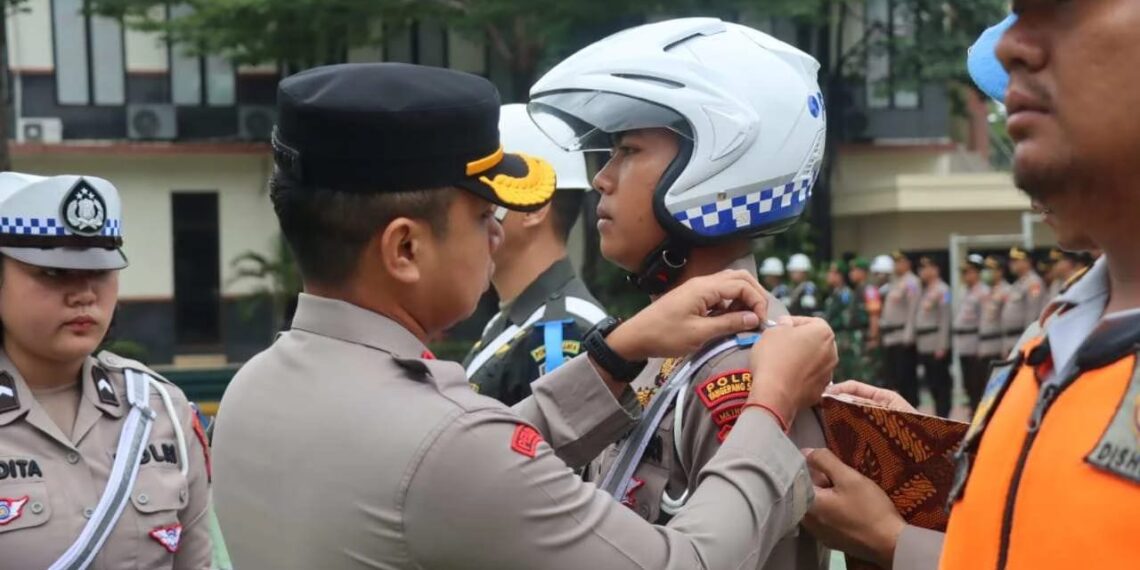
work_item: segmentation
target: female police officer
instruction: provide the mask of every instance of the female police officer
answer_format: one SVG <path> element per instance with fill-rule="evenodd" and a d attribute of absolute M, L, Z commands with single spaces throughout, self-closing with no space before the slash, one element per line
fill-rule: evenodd
<path fill-rule="evenodd" d="M 820 64 L 802 51 L 752 29 L 710 18 L 692 18 L 660 22 L 631 29 L 597 42 L 557 65 L 531 89 L 530 115 L 554 142 L 570 150 L 613 151 L 610 159 L 593 181 L 601 196 L 598 208 L 601 253 L 609 260 L 631 272 L 631 280 L 654 298 L 690 279 L 731 268 L 756 273 L 750 239 L 783 231 L 802 215 L 822 161 L 825 129 L 824 109 L 815 76 Z M 696 489 L 699 473 L 734 428 L 752 384 L 748 348 L 756 335 L 725 339 L 717 346 L 679 361 L 657 361 L 631 382 L 646 410 L 641 426 L 601 465 L 598 485 L 649 521 L 661 523 L 681 510 Z M 760 566 L 771 569 L 827 567 L 828 555 L 810 536 L 784 537 L 770 534 L 758 548 Z M 813 414 L 774 410 L 793 442 L 801 446 L 823 446 L 822 432 Z M 769 318 L 786 311 L 775 299 L 769 299 Z M 758 442 L 758 446 L 775 445 L 775 440 Z"/>
<path fill-rule="evenodd" d="M 5 568 L 100 569 L 209 568 L 210 546 L 204 514 L 208 504 L 208 467 L 201 430 L 182 392 L 139 364 L 106 352 L 92 356 L 105 336 L 115 308 L 119 271 L 128 264 L 121 250 L 121 209 L 117 189 L 106 180 L 85 176 L 42 177 L 4 171 L 0 176 L 0 324 L 2 331 L 0 358 L 0 550 Z"/>

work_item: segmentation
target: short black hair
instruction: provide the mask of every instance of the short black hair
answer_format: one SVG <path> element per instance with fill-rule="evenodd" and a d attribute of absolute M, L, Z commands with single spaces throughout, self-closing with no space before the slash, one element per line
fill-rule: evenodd
<path fill-rule="evenodd" d="M 284 171 L 276 168 L 270 180 L 270 195 L 283 235 L 291 250 L 303 279 L 319 284 L 340 285 L 354 275 L 362 252 L 369 241 L 395 219 L 402 217 L 426 220 L 436 235 L 444 235 L 447 230 L 448 210 L 458 190 L 453 188 L 394 192 L 378 192 L 338 190 L 305 187 Z"/>
<path fill-rule="evenodd" d="M 574 225 L 580 216 L 586 192 L 582 190 L 558 190 L 554 193 L 550 208 L 550 216 L 555 234 L 562 242 L 566 242 Z"/>

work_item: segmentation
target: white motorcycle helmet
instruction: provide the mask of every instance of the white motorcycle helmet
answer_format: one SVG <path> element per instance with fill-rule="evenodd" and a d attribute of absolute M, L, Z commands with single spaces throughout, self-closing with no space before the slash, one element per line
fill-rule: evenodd
<path fill-rule="evenodd" d="M 509 104 L 501 106 L 499 129 L 502 146 L 510 152 L 521 152 L 544 159 L 553 166 L 556 173 L 556 189 L 586 190 L 591 188 L 584 156 L 581 152 L 571 152 L 557 146 L 539 130 L 528 114 L 525 104 Z"/>
<path fill-rule="evenodd" d="M 613 134 L 644 128 L 667 128 L 679 135 L 680 152 L 664 174 L 654 194 L 654 215 L 670 237 L 645 262 L 638 281 L 649 275 L 678 274 L 692 246 L 777 233 L 792 225 L 803 213 L 823 160 L 826 127 L 823 100 L 817 82 L 818 62 L 806 53 L 756 30 L 713 18 L 686 18 L 653 23 L 626 30 L 588 46 L 557 65 L 533 86 L 528 110 L 539 127 L 559 146 L 568 150 L 611 151 Z"/>
<path fill-rule="evenodd" d="M 761 267 L 759 269 L 759 274 L 762 276 L 784 276 L 784 267 L 782 261 L 776 257 L 770 257 L 763 260 Z"/>
<path fill-rule="evenodd" d="M 791 256 L 787 265 L 787 270 L 790 272 L 810 272 L 812 269 L 812 265 L 810 259 L 804 254 L 798 253 Z"/>
<path fill-rule="evenodd" d="M 889 255 L 878 255 L 873 260 L 870 266 L 871 273 L 878 274 L 892 274 L 894 270 L 894 261 Z"/>

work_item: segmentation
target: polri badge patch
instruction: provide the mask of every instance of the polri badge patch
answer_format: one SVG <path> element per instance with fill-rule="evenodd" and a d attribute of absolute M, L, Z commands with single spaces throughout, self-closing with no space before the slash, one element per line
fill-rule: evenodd
<path fill-rule="evenodd" d="M 511 440 L 511 449 L 520 454 L 533 459 L 537 453 L 537 445 L 543 441 L 543 439 L 536 429 L 528 425 L 519 424 L 516 427 Z"/>
<path fill-rule="evenodd" d="M 172 525 L 164 526 L 156 528 L 150 531 L 149 535 L 165 548 L 169 553 L 176 553 L 179 549 L 182 530 L 182 525 L 177 523 Z"/>
<path fill-rule="evenodd" d="M 697 386 L 696 391 L 701 400 L 708 409 L 712 410 L 725 401 L 746 398 L 751 389 L 752 381 L 752 376 L 750 371 L 746 369 L 739 369 L 722 373 L 707 380 Z"/>
<path fill-rule="evenodd" d="M 107 208 L 105 201 L 95 188 L 84 179 L 80 178 L 64 197 L 61 206 L 60 216 L 68 230 L 75 234 L 85 236 L 93 236 L 100 235 L 105 225 Z"/>
<path fill-rule="evenodd" d="M 0 526 L 6 525 L 21 517 L 24 507 L 30 498 L 26 496 L 17 499 L 0 497 Z"/>

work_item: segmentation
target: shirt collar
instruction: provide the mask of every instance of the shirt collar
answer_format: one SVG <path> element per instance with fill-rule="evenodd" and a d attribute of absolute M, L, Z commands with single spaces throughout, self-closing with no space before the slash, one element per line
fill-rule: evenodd
<path fill-rule="evenodd" d="M 301 293 L 299 298 L 292 329 L 310 333 L 377 349 L 399 358 L 421 358 L 429 350 L 422 342 L 403 326 L 388 317 L 344 301 Z"/>
<path fill-rule="evenodd" d="M 1051 305 L 1078 305 L 1103 296 L 1108 296 L 1110 284 L 1106 258 L 1102 255 L 1084 275 L 1052 301 Z"/>
<path fill-rule="evenodd" d="M 514 301 L 510 302 L 506 315 L 512 324 L 521 324 L 540 307 L 557 296 L 557 294 L 575 275 L 574 269 L 567 256 L 556 261 L 527 286 L 524 290 Z"/>

